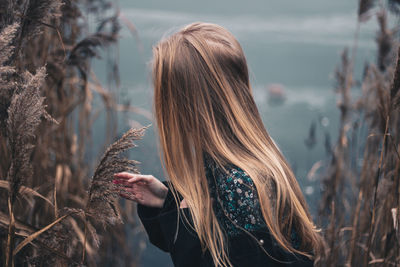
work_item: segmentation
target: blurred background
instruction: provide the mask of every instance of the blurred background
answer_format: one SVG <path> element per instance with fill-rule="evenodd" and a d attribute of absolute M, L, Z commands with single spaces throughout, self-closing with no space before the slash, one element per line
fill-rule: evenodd
<path fill-rule="evenodd" d="M 129 103 L 146 111 L 144 114 L 128 113 L 119 117 L 118 129 L 125 130 L 130 125 L 147 125 L 152 122 L 149 117 L 152 111 L 152 93 L 149 64 L 152 56 L 152 48 L 162 37 L 180 29 L 183 25 L 196 21 L 212 22 L 227 28 L 239 41 L 247 57 L 254 96 L 266 128 L 277 143 L 293 168 L 313 213 L 315 213 L 320 197 L 320 182 L 307 175 L 314 163 L 326 159 L 326 150 L 327 142 L 336 140 L 338 132 L 339 111 L 336 106 L 337 98 L 334 91 L 334 69 L 340 62 L 340 54 L 344 48 L 353 46 L 357 22 L 358 1 L 339 0 L 335 1 L 323 0 L 283 1 L 278 0 L 238 1 L 225 0 L 221 1 L 206 0 L 202 1 L 163 1 L 159 0 L 137 1 L 119 1 L 120 15 L 134 24 L 137 36 L 133 35 L 129 27 L 123 27 L 120 33 L 119 46 L 120 89 L 118 99 L 120 103 Z M 153 128 L 149 128 L 144 138 L 130 154 L 132 158 L 141 162 L 140 169 L 143 174 L 151 174 L 162 180 L 165 179 L 160 164 L 156 137 Z M 355 62 L 355 73 L 362 73 L 365 61 L 373 59 L 376 50 L 374 40 L 377 27 L 376 21 L 372 20 L 361 26 L 358 44 L 358 52 Z M 143 253 L 142 266 L 165 266 L 170 257 L 150 244 Z M 94 65 L 98 77 L 108 77 L 103 67 L 104 61 L 99 59 Z M 94 144 L 102 144 L 102 134 L 95 137 Z"/>
<path fill-rule="evenodd" d="M 315 144 L 309 139 L 310 127 L 314 123 L 316 132 L 328 132 L 335 141 L 337 132 L 330 129 L 337 129 L 338 117 L 339 112 L 336 107 L 336 96 L 334 90 L 334 71 L 340 60 L 340 54 L 345 47 L 353 45 L 356 23 L 357 2 L 353 1 L 319 1 L 307 0 L 300 3 L 285 3 L 281 1 L 251 1 L 245 3 L 241 1 L 203 1 L 199 2 L 177 1 L 147 1 L 140 4 L 129 1 L 120 1 L 120 14 L 135 25 L 137 33 L 137 40 L 131 33 L 127 27 L 122 27 L 119 48 L 120 91 L 118 97 L 119 103 L 129 103 L 133 106 L 143 109 L 143 114 L 128 114 L 120 117 L 119 127 L 124 130 L 129 124 L 138 125 L 146 125 L 152 122 L 150 118 L 152 110 L 152 91 L 149 65 L 152 54 L 152 47 L 164 36 L 177 30 L 184 25 L 196 21 L 202 21 L 216 23 L 225 27 L 235 35 L 243 47 L 249 66 L 254 97 L 267 129 L 291 163 L 304 188 L 311 184 L 304 179 L 312 162 L 324 157 L 324 139 L 315 140 Z M 141 172 L 150 173 L 162 179 L 164 175 L 160 169 L 155 168 L 158 154 L 154 136 L 150 128 L 140 145 L 144 150 L 136 149 L 132 152 L 132 157 L 141 161 Z M 361 26 L 355 69 L 358 73 L 362 73 L 364 61 L 374 57 L 375 48 L 374 37 L 378 25 L 372 21 Z M 93 63 L 97 76 L 105 81 L 108 76 L 103 65 L 105 60 L 99 59 Z M 313 149 L 308 151 L 307 146 Z"/>

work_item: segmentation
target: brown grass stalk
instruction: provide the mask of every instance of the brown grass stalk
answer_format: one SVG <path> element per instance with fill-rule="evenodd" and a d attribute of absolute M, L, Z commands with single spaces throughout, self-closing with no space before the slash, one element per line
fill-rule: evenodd
<path fill-rule="evenodd" d="M 118 16 L 105 17 L 112 6 L 106 4 L 107 0 L 97 0 L 80 3 L 76 0 L 66 1 L 54 0 L 9 0 L 0 18 L 0 153 L 2 157 L 0 164 L 0 176 L 8 180 L 0 180 L 0 188 L 5 188 L 9 191 L 0 190 L 0 260 L 8 266 L 13 258 L 15 265 L 62 266 L 79 263 L 82 256 L 80 247 L 75 249 L 75 244 L 83 242 L 83 231 L 86 226 L 87 248 L 97 246 L 87 257 L 85 263 L 89 266 L 95 266 L 100 262 L 110 261 L 110 256 L 105 252 L 117 243 L 122 249 L 111 256 L 114 262 L 134 264 L 138 259 L 129 256 L 133 250 L 128 248 L 128 243 L 121 226 L 116 226 L 106 232 L 101 227 L 85 224 L 82 211 L 85 207 L 88 199 L 87 188 L 91 162 L 94 157 L 90 152 L 91 128 L 96 119 L 96 111 L 90 108 L 95 97 L 102 94 L 103 105 L 107 107 L 117 107 L 113 95 L 117 90 L 111 87 L 103 92 L 97 92 L 87 87 L 92 85 L 90 60 L 94 57 L 101 57 L 103 49 L 113 50 L 118 34 Z M 77 211 L 71 216 L 76 216 L 78 220 L 62 220 L 43 231 L 30 242 L 27 237 L 47 227 L 71 211 Z M 87 33 L 85 24 L 86 17 L 94 15 L 99 23 L 98 31 Z M 114 74 L 109 81 L 118 81 L 115 65 L 118 59 L 110 57 L 109 62 Z M 113 139 L 117 128 L 115 124 L 112 130 L 106 128 L 105 135 Z M 106 113 L 106 121 L 116 117 L 107 115 L 115 109 L 107 108 Z M 17 257 L 12 257 L 9 251 L 19 249 Z M 50 124 L 44 121 L 54 121 L 49 114 L 56 118 L 59 123 Z M 102 242 L 100 246 L 97 234 L 102 235 Z M 122 208 L 121 217 L 127 217 L 126 212 Z M 25 239 L 24 248 L 18 247 Z M 31 228 L 20 229 L 22 224 Z M 11 208 L 8 206 L 11 194 Z"/>
<path fill-rule="evenodd" d="M 13 267 L 14 265 L 14 256 L 13 258 L 14 252 L 14 246 L 15 226 L 15 220 L 14 216 L 13 207 L 11 199 L 11 195 L 8 199 L 9 218 L 9 222 L 7 240 L 6 253 L 6 257 L 5 266 L 9 267 Z"/>
<path fill-rule="evenodd" d="M 379 12 L 375 13 L 380 25 L 376 40 L 378 46 L 376 62 L 366 64 L 365 71 L 361 81 L 361 96 L 353 103 L 349 97 L 350 89 L 359 87 L 358 83 L 350 82 L 349 76 L 354 81 L 353 73 L 354 53 L 349 61 L 343 52 L 341 67 L 337 69 L 336 76 L 338 85 L 336 89 L 342 100 L 339 106 L 341 113 L 338 141 L 325 172 L 324 189 L 320 212 L 321 221 L 327 223 L 328 227 L 325 237 L 329 246 L 318 266 L 366 266 L 370 265 L 387 266 L 400 264 L 399 245 L 395 221 L 392 214 L 393 209 L 399 210 L 399 174 L 400 158 L 399 154 L 400 132 L 400 115 L 398 111 L 399 61 L 398 57 L 399 51 L 398 45 L 399 41 L 393 29 L 389 29 L 387 21 L 388 17 L 382 1 Z M 359 10 L 366 10 L 360 13 L 371 13 L 373 1 L 361 1 Z M 348 129 L 359 129 L 359 134 L 350 136 Z M 341 230 L 333 231 L 333 226 Z"/>
<path fill-rule="evenodd" d="M 379 160 L 378 169 L 375 178 L 374 196 L 373 198 L 372 213 L 370 226 L 367 245 L 367 252 L 365 255 L 365 259 L 364 263 L 367 264 L 369 255 L 371 250 L 373 239 L 373 231 L 375 226 L 376 206 L 378 188 L 379 180 L 381 172 L 383 161 L 386 143 L 387 135 L 389 127 L 389 116 L 387 116 L 386 120 L 386 124 L 385 131 L 383 136 L 382 147 Z"/>
<path fill-rule="evenodd" d="M 78 212 L 74 211 L 60 217 L 48 225 L 44 227 L 36 232 L 30 235 L 26 238 L 20 243 L 18 245 L 14 250 L 13 252 L 13 256 L 14 256 L 24 247 L 29 243 L 33 241 L 33 240 L 37 238 L 43 233 L 53 227 L 57 224 L 61 222 L 63 220 L 67 218 L 67 217 L 77 213 Z"/>

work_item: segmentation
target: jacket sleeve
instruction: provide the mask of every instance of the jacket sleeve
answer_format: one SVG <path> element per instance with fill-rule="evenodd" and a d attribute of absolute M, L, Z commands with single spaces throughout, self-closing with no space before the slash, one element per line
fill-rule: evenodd
<path fill-rule="evenodd" d="M 162 183 L 168 187 L 168 192 L 164 204 L 162 208 L 158 208 L 150 207 L 144 205 L 138 204 L 137 207 L 138 215 L 145 229 L 151 243 L 166 252 L 169 252 L 170 248 L 170 239 L 169 232 L 166 231 L 166 227 L 171 229 L 175 223 L 176 226 L 176 219 L 174 222 L 174 215 L 177 214 L 177 209 L 176 205 L 171 189 L 172 185 L 166 181 Z"/>

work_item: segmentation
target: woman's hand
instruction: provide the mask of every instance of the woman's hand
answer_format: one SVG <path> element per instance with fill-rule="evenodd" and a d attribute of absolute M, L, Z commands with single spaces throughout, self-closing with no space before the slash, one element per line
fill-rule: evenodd
<path fill-rule="evenodd" d="M 161 182 L 153 176 L 151 175 L 134 174 L 126 172 L 123 172 L 114 174 L 115 180 L 114 178 L 113 183 L 121 185 L 125 187 L 125 190 L 132 194 L 127 194 L 123 192 L 120 192 L 120 196 L 146 206 L 159 208 L 163 207 L 164 203 L 166 197 L 168 192 L 168 188 Z"/>

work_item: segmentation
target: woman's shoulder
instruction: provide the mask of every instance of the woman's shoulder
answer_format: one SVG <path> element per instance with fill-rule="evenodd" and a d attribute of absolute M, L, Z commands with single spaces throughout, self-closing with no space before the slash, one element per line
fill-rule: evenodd
<path fill-rule="evenodd" d="M 265 228 L 266 226 L 262 216 L 256 188 L 250 176 L 242 169 L 232 164 L 225 164 L 225 170 L 221 167 L 219 167 L 213 162 L 208 161 L 206 167 L 206 174 L 210 187 L 210 193 L 214 200 L 214 211 L 218 219 L 229 236 L 234 236 L 244 231 L 248 231 Z"/>
<path fill-rule="evenodd" d="M 235 165 L 230 163 L 225 165 L 225 171 L 209 158 L 206 161 L 206 175 L 209 185 L 211 197 L 215 198 L 214 205 L 214 211 L 220 223 L 226 231 L 229 237 L 234 237 L 247 232 L 268 231 L 265 221 L 262 214 L 260 203 L 256 187 L 252 179 L 246 171 Z M 299 249 L 300 243 L 296 230 L 292 229 L 291 239 L 294 247 Z"/>

